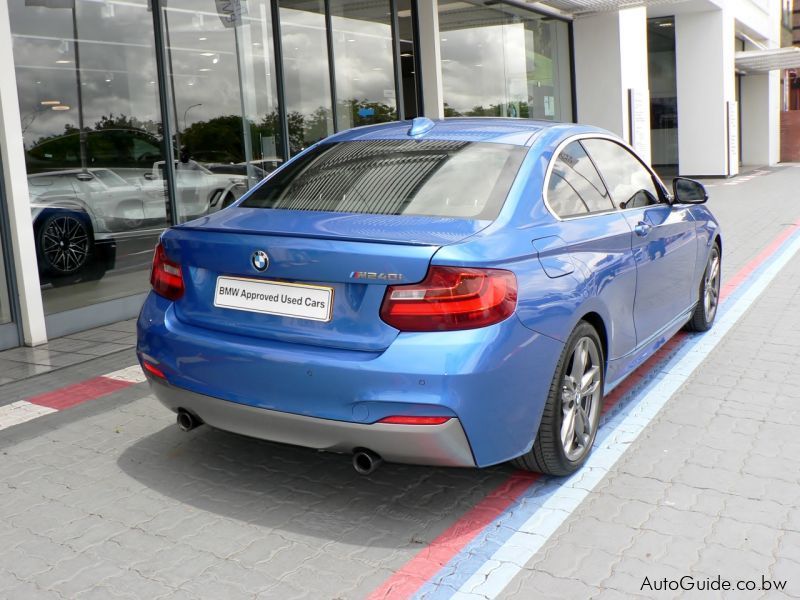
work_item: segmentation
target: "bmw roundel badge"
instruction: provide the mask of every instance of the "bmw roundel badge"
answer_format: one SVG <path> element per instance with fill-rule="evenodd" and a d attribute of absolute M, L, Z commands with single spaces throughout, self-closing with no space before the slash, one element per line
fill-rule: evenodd
<path fill-rule="evenodd" d="M 253 266 L 257 271 L 262 272 L 268 268 L 269 264 L 269 258 L 266 252 L 259 250 L 253 253 L 251 257 L 251 262 Z"/>

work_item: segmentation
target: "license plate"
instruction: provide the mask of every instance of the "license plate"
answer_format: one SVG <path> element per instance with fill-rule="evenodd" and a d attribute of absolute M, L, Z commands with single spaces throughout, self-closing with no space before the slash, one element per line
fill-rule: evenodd
<path fill-rule="evenodd" d="M 332 319 L 333 289 L 329 287 L 227 277 L 219 276 L 217 280 L 213 306 L 231 309 L 326 322 Z"/>

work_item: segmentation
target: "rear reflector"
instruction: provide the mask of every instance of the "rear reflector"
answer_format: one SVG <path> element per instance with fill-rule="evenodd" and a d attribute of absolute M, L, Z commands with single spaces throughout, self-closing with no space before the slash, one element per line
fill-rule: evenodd
<path fill-rule="evenodd" d="M 156 247 L 154 254 L 150 279 L 153 290 L 158 294 L 170 300 L 174 301 L 180 299 L 184 293 L 184 284 L 182 276 L 181 265 L 168 259 L 162 244 L 160 242 Z"/>
<path fill-rule="evenodd" d="M 400 415 L 386 417 L 378 421 L 378 423 L 388 424 L 411 425 L 439 425 L 449 421 L 452 417 L 430 416 L 398 416 Z"/>
<path fill-rule="evenodd" d="M 517 284 L 515 275 L 507 270 L 432 266 L 423 281 L 417 284 L 391 286 L 387 289 L 381 309 L 381 318 L 388 324 L 402 331 L 444 331 L 470 329 L 488 326 L 506 319 L 515 310 L 517 298 Z"/>
<path fill-rule="evenodd" d="M 152 364 L 142 359 L 142 365 L 144 370 L 157 377 L 162 379 L 166 379 L 165 374 L 159 368 Z"/>

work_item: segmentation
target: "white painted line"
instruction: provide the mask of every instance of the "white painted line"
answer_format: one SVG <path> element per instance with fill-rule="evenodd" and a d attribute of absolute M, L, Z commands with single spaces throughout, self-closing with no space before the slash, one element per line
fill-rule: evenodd
<path fill-rule="evenodd" d="M 26 401 L 18 401 L 13 403 L 0 407 L 0 430 L 29 421 L 48 414 L 59 411 L 52 408 L 36 405 Z"/>
<path fill-rule="evenodd" d="M 451 597 L 463 600 L 479 596 L 496 598 L 597 485 L 669 400 L 687 380 L 763 292 L 780 271 L 800 250 L 800 236 L 793 241 L 777 253 L 744 293 L 727 307 L 713 328 L 672 358 L 648 387 L 642 392 L 644 396 L 636 405 L 617 414 L 606 426 L 611 428 L 580 471 L 565 481 L 552 483 L 553 491 L 532 515 Z"/>
<path fill-rule="evenodd" d="M 146 378 L 139 364 L 129 367 L 103 375 L 103 377 L 111 379 L 133 383 L 141 383 L 146 381 Z"/>

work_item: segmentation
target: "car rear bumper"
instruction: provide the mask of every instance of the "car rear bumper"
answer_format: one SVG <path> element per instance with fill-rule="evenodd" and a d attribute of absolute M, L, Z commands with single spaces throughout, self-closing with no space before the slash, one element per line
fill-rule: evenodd
<path fill-rule="evenodd" d="M 558 357 L 563 349 L 563 343 L 529 330 L 515 316 L 486 328 L 445 332 L 402 333 L 382 352 L 365 352 L 276 341 L 207 329 L 179 320 L 171 302 L 151 292 L 144 305 L 138 323 L 138 357 L 158 367 L 170 386 L 223 401 L 266 411 L 314 418 L 323 422 L 350 423 L 365 427 L 357 431 L 380 431 L 371 426 L 390 416 L 444 416 L 459 420 L 476 466 L 483 467 L 504 462 L 527 452 L 533 443 Z M 418 456 L 427 456 L 429 449 L 421 445 Z M 413 459 L 431 465 L 432 460 Z M 320 448 L 325 444 L 303 444 Z"/>
<path fill-rule="evenodd" d="M 265 440 L 334 452 L 349 453 L 361 448 L 371 450 L 390 462 L 420 464 L 455 467 L 476 467 L 471 450 L 460 421 L 455 417 L 440 425 L 400 425 L 377 423 L 370 424 L 356 423 L 299 415 L 260 408 L 220 399 L 186 390 L 149 377 L 152 389 L 159 400 L 172 411 L 186 410 L 203 420 L 207 424 L 218 429 Z"/>

